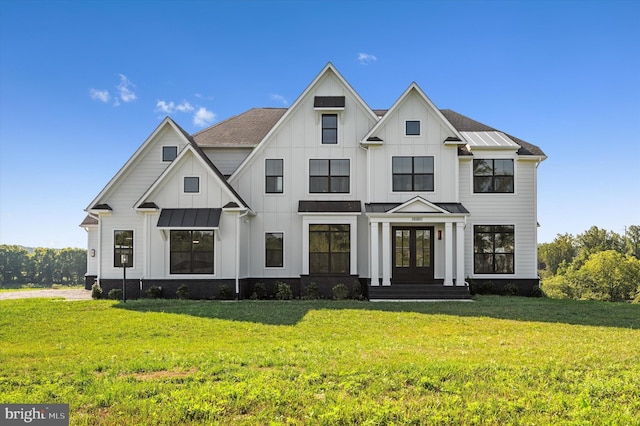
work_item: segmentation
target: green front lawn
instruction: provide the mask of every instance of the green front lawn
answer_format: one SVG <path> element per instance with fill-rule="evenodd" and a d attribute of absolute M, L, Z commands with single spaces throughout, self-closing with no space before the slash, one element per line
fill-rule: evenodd
<path fill-rule="evenodd" d="M 240 424 L 640 424 L 640 305 L 484 296 L 471 303 L 387 303 L 319 301 L 244 301 L 238 302 L 166 300 L 112 301 L 74 301 L 37 299 L 0 301 L 0 403 L 70 403 L 71 424 L 137 425 Z"/>

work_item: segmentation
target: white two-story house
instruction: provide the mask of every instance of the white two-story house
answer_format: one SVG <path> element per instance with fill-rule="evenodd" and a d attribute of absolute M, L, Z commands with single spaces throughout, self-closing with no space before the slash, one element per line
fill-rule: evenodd
<path fill-rule="evenodd" d="M 256 108 L 230 118 L 191 136 L 167 116 L 87 207 L 88 216 L 82 224 L 88 233 L 88 285 L 98 280 L 104 290 L 122 286 L 125 265 L 128 297 L 139 297 L 149 286 L 162 286 L 165 296 L 172 297 L 180 285 L 187 284 L 193 297 L 215 298 L 223 285 L 240 298 L 250 298 L 258 282 L 272 292 L 276 282 L 288 283 L 296 296 L 303 296 L 312 282 L 328 298 L 334 285 L 342 283 L 355 292 L 359 286 L 370 299 L 419 299 L 469 297 L 468 283 L 490 284 L 498 292 L 508 283 L 527 295 L 537 286 L 537 167 L 546 157 L 540 148 L 450 110 L 439 110 L 415 82 L 386 110 L 372 110 L 332 65 L 328 63 L 289 108 Z"/>

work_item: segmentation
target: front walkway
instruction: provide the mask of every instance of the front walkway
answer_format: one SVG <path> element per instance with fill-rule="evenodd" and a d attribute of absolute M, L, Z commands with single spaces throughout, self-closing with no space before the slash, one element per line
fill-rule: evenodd
<path fill-rule="evenodd" d="M 64 298 L 68 300 L 91 300 L 91 291 L 83 289 L 35 289 L 33 290 L 7 291 L 0 292 L 0 300 L 20 299 L 27 298 Z"/>

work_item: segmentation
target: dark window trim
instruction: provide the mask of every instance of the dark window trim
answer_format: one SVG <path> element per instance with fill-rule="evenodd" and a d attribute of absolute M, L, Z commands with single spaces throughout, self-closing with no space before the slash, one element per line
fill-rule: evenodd
<path fill-rule="evenodd" d="M 499 158 L 495 159 L 474 159 L 472 164 L 473 182 L 473 193 L 478 194 L 498 194 L 502 193 L 507 194 L 513 194 L 515 191 L 515 161 L 512 159 L 502 159 Z M 510 161 L 512 166 L 512 174 L 504 174 L 500 175 L 496 173 L 495 161 Z M 478 161 L 491 162 L 491 174 L 476 174 L 476 165 Z M 499 186 L 497 182 L 500 180 L 508 180 L 510 181 L 510 190 L 504 191 L 498 190 Z M 490 184 L 486 191 L 480 190 L 481 188 L 477 179 L 489 179 Z"/>
<path fill-rule="evenodd" d="M 309 273 L 318 275 L 327 274 L 349 274 L 351 266 L 351 224 L 324 224 L 318 223 L 316 224 L 309 224 Z M 312 234 L 325 234 L 327 243 L 327 251 L 312 251 Z M 349 247 L 347 251 L 340 251 L 333 245 L 334 239 L 338 233 L 342 234 L 346 233 L 348 235 Z M 312 260 L 312 255 L 326 255 L 327 265 L 326 263 L 327 271 L 319 271 L 313 269 L 314 263 Z M 334 263 L 334 255 L 340 255 L 345 256 L 345 252 L 347 257 L 346 270 L 342 271 L 336 271 L 337 266 Z M 313 227 L 328 227 L 328 229 L 322 230 L 314 230 Z M 346 230 L 335 230 L 334 227 L 346 227 Z"/>
<path fill-rule="evenodd" d="M 511 275 L 515 274 L 515 249 L 516 245 L 515 238 L 515 225 L 485 225 L 479 224 L 474 226 L 473 231 L 474 263 L 474 274 L 479 275 L 487 275 L 491 274 L 502 275 Z M 496 236 L 498 233 L 505 235 L 511 234 L 511 243 L 513 250 L 509 252 L 504 251 L 504 246 L 496 246 Z M 506 265 L 510 265 L 512 269 L 502 272 L 496 270 L 496 266 L 500 263 L 497 259 L 504 258 Z M 479 247 L 479 234 L 489 236 L 489 241 L 492 247 Z M 479 267 L 483 264 L 478 260 L 482 258 L 490 259 L 488 263 L 492 266 L 490 271 L 484 271 Z M 487 228 L 488 230 L 480 230 L 480 228 Z M 504 241 L 504 236 L 500 238 Z"/>
<path fill-rule="evenodd" d="M 284 268 L 284 232 L 265 232 L 265 268 Z M 279 241 L 279 246 L 274 247 L 270 247 L 268 237 L 270 235 L 275 237 L 272 241 Z"/>
<path fill-rule="evenodd" d="M 392 192 L 435 192 L 435 160 L 434 156 L 392 156 Z M 411 173 L 396 173 L 393 169 L 393 160 L 396 158 L 411 158 L 412 162 L 412 168 Z M 415 160 L 418 158 L 432 158 L 432 167 L 433 171 L 430 173 L 415 173 Z M 394 185 L 394 176 L 411 176 L 411 189 L 406 190 L 402 189 L 396 189 Z M 416 176 L 432 176 L 432 187 L 429 189 L 415 189 L 416 186 L 415 181 Z"/>
<path fill-rule="evenodd" d="M 114 267 L 119 268 L 123 267 L 121 260 L 121 255 L 125 254 L 128 256 L 128 260 L 125 266 L 130 268 L 133 267 L 134 254 L 134 230 L 114 230 L 114 238 L 113 242 L 114 252 Z M 124 235 L 120 239 L 118 234 L 124 234 L 129 232 L 131 237 Z M 120 243 L 127 241 L 130 240 L 130 244 L 129 246 Z"/>
<path fill-rule="evenodd" d="M 195 194 L 200 193 L 200 177 L 198 176 L 185 176 L 183 180 L 183 192 L 189 194 Z M 190 187 L 188 191 L 187 184 L 187 180 L 190 179 L 196 179 L 197 185 L 197 190 L 191 190 L 191 188 Z"/>
<path fill-rule="evenodd" d="M 346 194 L 350 193 L 350 159 L 309 159 L 309 193 L 312 194 L 337 193 L 342 193 Z M 312 174 L 311 169 L 311 161 L 328 161 L 328 175 L 316 175 Z M 332 163 L 335 161 L 347 161 L 348 167 L 347 174 L 335 174 L 335 175 L 331 173 Z M 334 190 L 332 183 L 332 178 L 348 178 L 347 186 L 346 190 L 342 191 Z M 327 191 L 312 191 L 311 184 L 311 178 L 316 178 L 313 180 L 322 179 L 326 179 L 326 186 L 324 185 L 322 186 L 327 188 Z"/>
<path fill-rule="evenodd" d="M 265 193 L 270 194 L 280 194 L 284 193 L 284 159 L 265 159 Z M 271 174 L 269 173 L 267 164 L 271 161 L 280 161 L 280 174 L 273 173 Z M 270 190 L 270 188 L 275 182 L 275 190 Z M 278 179 L 280 182 L 280 188 L 278 191 Z"/>
<path fill-rule="evenodd" d="M 420 136 L 421 134 L 422 129 L 421 120 L 417 120 L 416 119 L 412 120 L 405 120 L 405 136 Z M 416 133 L 409 133 L 409 123 L 418 123 L 418 132 Z"/>
<path fill-rule="evenodd" d="M 200 230 L 178 229 L 169 230 L 169 271 L 170 275 L 213 275 L 215 272 L 215 230 Z M 210 253 L 211 257 L 210 258 L 211 263 L 210 267 L 210 271 L 200 272 L 194 272 L 194 259 L 194 253 Z M 174 249 L 172 246 L 172 237 L 175 232 L 187 232 L 190 234 L 188 239 L 191 243 L 188 251 Z M 196 250 L 197 246 L 194 239 L 194 232 L 204 232 L 211 233 L 212 242 L 212 246 L 211 250 Z M 174 253 L 188 254 L 189 270 L 185 272 L 176 271 L 174 268 Z"/>
<path fill-rule="evenodd" d="M 334 113 L 321 114 L 321 143 L 326 145 L 327 144 L 333 145 L 338 144 L 338 114 Z M 325 127 L 324 117 L 335 117 L 335 127 L 329 127 L 328 125 Z M 335 141 L 333 138 L 329 138 L 329 134 L 333 134 L 335 131 Z"/>
<path fill-rule="evenodd" d="M 170 162 L 174 160 L 177 156 L 178 147 L 176 146 L 163 146 L 162 149 L 162 161 L 165 162 Z M 175 152 L 169 152 L 170 149 L 174 151 Z"/>

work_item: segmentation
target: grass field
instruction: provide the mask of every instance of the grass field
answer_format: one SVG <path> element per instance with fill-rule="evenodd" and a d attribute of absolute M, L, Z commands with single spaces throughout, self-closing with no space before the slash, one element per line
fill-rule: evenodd
<path fill-rule="evenodd" d="M 385 303 L 321 301 L 247 301 L 235 302 L 160 300 L 71 302 L 54 299 L 0 300 L 0 403 L 70 403 L 71 425 L 308 424 L 515 424 L 601 424 L 640 425 L 640 305 L 484 296 L 471 303 Z"/>

